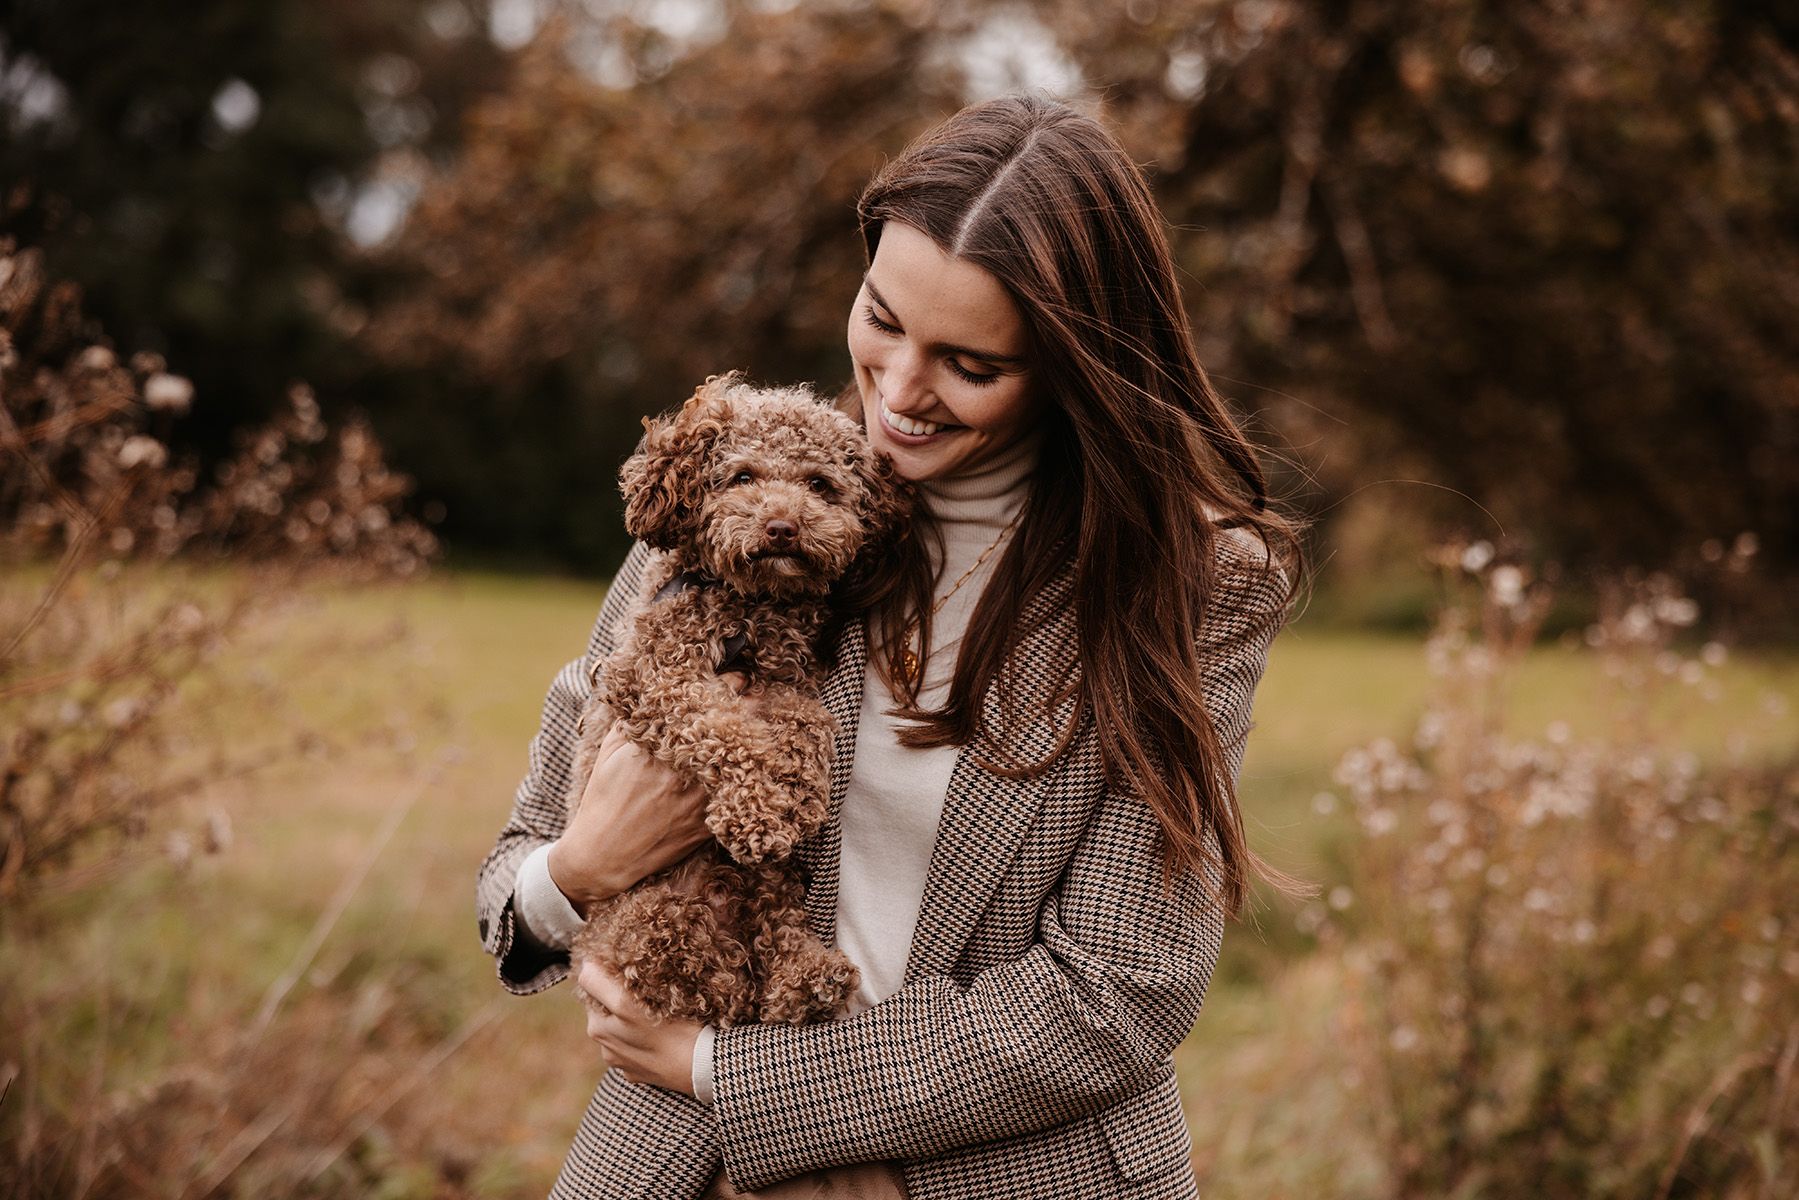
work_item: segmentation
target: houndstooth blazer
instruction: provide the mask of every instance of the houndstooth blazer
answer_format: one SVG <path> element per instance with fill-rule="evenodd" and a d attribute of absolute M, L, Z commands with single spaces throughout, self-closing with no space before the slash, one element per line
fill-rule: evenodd
<path fill-rule="evenodd" d="M 552 1193 L 552 1200 L 694 1200 L 724 1165 L 737 1189 L 751 1190 L 821 1166 L 897 1159 L 913 1200 L 1099 1200 L 1197 1196 L 1173 1055 L 1199 1013 L 1220 948 L 1224 919 L 1189 870 L 1163 895 L 1156 819 L 1139 796 L 1106 786 L 1090 718 L 1056 762 L 1030 782 L 987 773 L 963 750 L 952 773 L 901 991 L 850 1019 L 805 1026 L 748 1025 L 719 1031 L 713 1051 L 714 1106 L 605 1070 Z M 560 833 L 576 723 L 592 667 L 618 644 L 652 553 L 640 542 L 627 557 L 602 607 L 585 656 L 565 666 L 551 687 L 511 815 L 477 877 L 479 932 L 506 988 L 521 995 L 543 990 L 568 974 L 567 952 L 547 954 L 519 936 L 511 901 L 520 862 Z M 1260 544 L 1236 530 L 1218 537 L 1222 582 L 1202 624 L 1203 689 L 1235 779 L 1269 643 L 1285 618 L 1286 574 L 1264 567 Z M 808 880 L 808 918 L 822 939 L 834 945 L 841 823 L 867 663 L 862 622 L 848 622 L 822 697 L 838 722 L 829 821 L 796 851 Z M 1072 564 L 1032 603 L 1012 662 L 1040 702 L 1018 750 L 1036 762 L 1054 746 L 1074 703 L 1048 710 L 1050 679 L 1075 644 Z"/>

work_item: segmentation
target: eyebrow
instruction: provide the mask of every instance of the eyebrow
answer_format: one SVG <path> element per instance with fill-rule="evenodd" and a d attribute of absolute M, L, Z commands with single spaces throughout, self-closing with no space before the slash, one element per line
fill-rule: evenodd
<path fill-rule="evenodd" d="M 996 364 L 1016 366 L 1026 364 L 1027 358 L 1023 355 L 1008 355 L 989 352 L 965 346 L 937 342 L 932 348 Z M 885 300 L 866 273 L 862 281 L 873 299 L 897 318 L 897 312 L 890 303 Z"/>

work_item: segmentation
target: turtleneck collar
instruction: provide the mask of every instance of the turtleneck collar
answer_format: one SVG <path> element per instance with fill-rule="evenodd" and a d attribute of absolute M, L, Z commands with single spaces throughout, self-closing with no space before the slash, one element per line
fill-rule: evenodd
<path fill-rule="evenodd" d="M 1043 437 L 1041 429 L 1034 429 L 992 457 L 963 472 L 919 482 L 918 486 L 933 517 L 940 523 L 1006 524 L 1025 498 L 1028 480 L 1037 463 Z"/>

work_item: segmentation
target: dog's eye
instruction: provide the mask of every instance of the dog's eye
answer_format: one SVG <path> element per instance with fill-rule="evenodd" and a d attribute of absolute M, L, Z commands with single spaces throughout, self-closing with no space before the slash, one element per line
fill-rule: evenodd
<path fill-rule="evenodd" d="M 736 473 L 730 480 L 730 485 L 741 485 L 753 482 L 753 476 L 751 472 L 747 470 L 743 470 Z"/>
<path fill-rule="evenodd" d="M 830 495 L 835 491 L 829 480 L 823 477 L 815 476 L 809 480 L 809 485 L 812 491 L 821 495 Z"/>

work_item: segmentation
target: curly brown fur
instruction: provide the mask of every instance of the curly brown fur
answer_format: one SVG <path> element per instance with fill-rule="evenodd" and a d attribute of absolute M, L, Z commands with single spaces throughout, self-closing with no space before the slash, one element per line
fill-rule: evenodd
<path fill-rule="evenodd" d="M 601 665 L 582 723 L 568 804 L 576 809 L 610 724 L 621 721 L 629 738 L 708 792 L 707 822 L 718 841 L 592 910 L 572 952 L 612 970 L 651 1012 L 726 1025 L 759 1021 L 798 1023 L 840 1014 L 858 982 L 858 968 L 815 936 L 806 923 L 803 884 L 788 857 L 826 818 L 835 723 L 817 697 L 823 674 L 816 649 L 834 584 L 901 533 L 912 503 L 907 486 L 869 446 L 861 427 L 802 388 L 755 389 L 735 373 L 707 380 L 675 415 L 647 421 L 644 442 L 621 470 L 628 532 L 664 553 L 647 573 L 641 607 L 620 649 Z M 742 638 L 748 686 L 740 697 L 718 677 L 729 640 Z M 664 586 L 684 572 L 702 582 L 651 603 Z"/>

